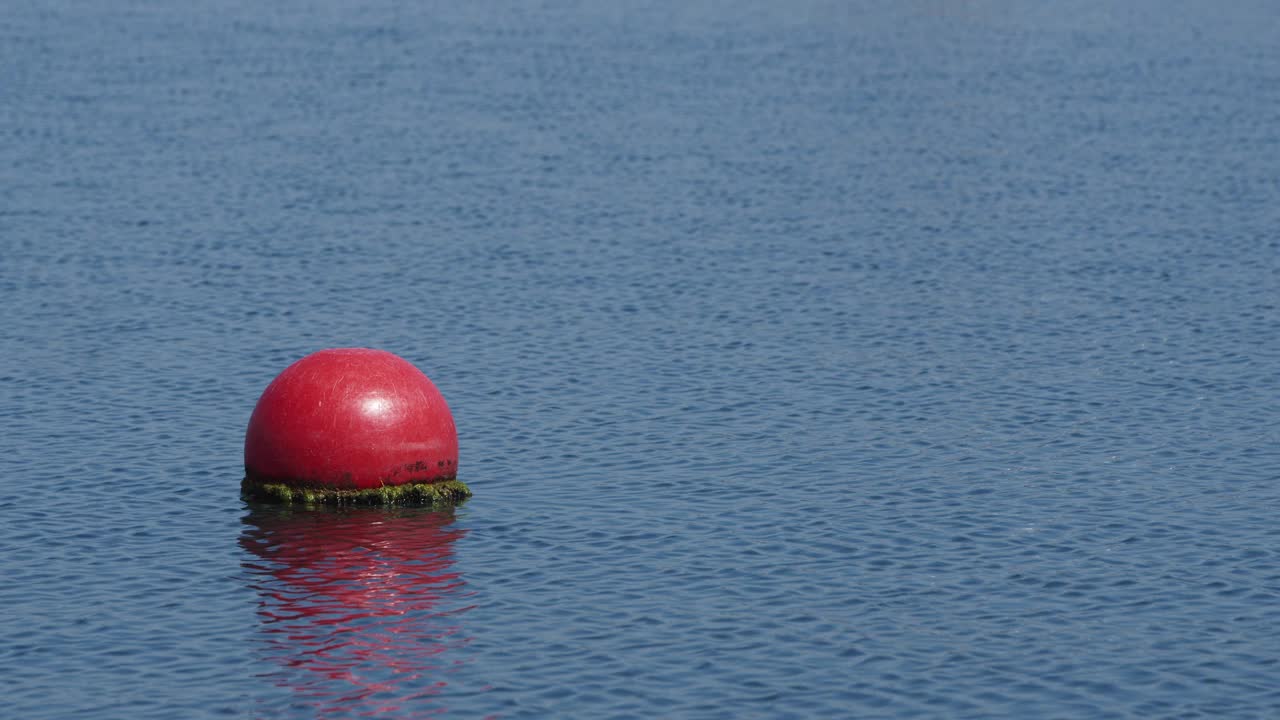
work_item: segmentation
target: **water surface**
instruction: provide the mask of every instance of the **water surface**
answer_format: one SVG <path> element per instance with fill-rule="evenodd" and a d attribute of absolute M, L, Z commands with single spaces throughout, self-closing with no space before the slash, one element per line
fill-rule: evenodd
<path fill-rule="evenodd" d="M 1265 717 L 1280 714 L 1280 240 L 1280 65 L 1276 16 L 1265 3 L 748 2 L 624 3 L 191 2 L 50 2 L 10 7 L 0 24 L 0 662 L 6 718 L 322 717 L 686 718 L 941 717 Z M 477 496 L 456 511 L 330 512 L 248 505 L 238 498 L 243 430 L 258 394 L 292 360 L 325 346 L 374 346 L 397 352 L 427 371 L 455 409 L 464 478 Z"/>

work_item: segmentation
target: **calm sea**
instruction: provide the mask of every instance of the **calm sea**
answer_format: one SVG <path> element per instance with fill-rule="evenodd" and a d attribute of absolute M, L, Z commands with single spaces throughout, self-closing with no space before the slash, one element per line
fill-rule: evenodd
<path fill-rule="evenodd" d="M 332 718 L 1280 718 L 1280 16 L 1271 2 L 740 1 L 572 2 L 16 0 L 0 16 L 0 717 L 17 719 Z M 454 408 L 472 501 L 450 512 L 376 509 L 342 512 L 246 505 L 238 495 L 244 427 L 260 391 L 292 360 L 331 345 L 396 351 L 429 374 Z"/>

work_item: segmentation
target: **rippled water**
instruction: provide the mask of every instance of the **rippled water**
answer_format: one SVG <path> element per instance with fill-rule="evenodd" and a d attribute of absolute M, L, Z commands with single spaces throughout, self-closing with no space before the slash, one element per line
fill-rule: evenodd
<path fill-rule="evenodd" d="M 310 709 L 314 717 L 375 714 L 415 714 L 433 708 L 432 697 L 448 686 L 449 672 L 460 663 L 451 657 L 468 642 L 459 615 L 469 607 L 456 604 L 469 595 L 459 573 L 452 570 L 452 544 L 467 531 L 452 527 L 454 513 L 416 509 L 358 509 L 343 512 L 263 506 L 250 509 L 241 544 L 261 561 L 244 563 L 245 568 L 259 577 L 253 587 L 260 592 L 261 634 L 256 656 L 279 664 L 278 671 L 258 674 L 293 692 L 296 704 Z"/>
<path fill-rule="evenodd" d="M 1280 25 L 1267 3 L 745 2 L 711 3 L 106 2 L 10 6 L 0 21 L 0 713 L 13 718 L 335 717 L 1263 717 L 1280 715 L 1280 119 Z M 290 361 L 326 346 L 382 346 L 420 365 L 448 397 L 460 429 L 462 477 L 477 495 L 455 511 L 320 511 L 248 505 L 238 498 L 244 425 L 260 391 Z"/>

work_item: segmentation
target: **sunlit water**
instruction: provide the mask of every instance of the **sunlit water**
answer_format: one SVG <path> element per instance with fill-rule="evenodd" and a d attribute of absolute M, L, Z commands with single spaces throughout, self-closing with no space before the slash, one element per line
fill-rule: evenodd
<path fill-rule="evenodd" d="M 54 2 L 10 5 L 0 16 L 0 579 L 0 718 L 384 717 L 389 718 L 1270 717 L 1280 712 L 1280 49 L 1277 17 L 1268 3 L 740 2 L 732 3 Z M 381 346 L 419 364 L 449 398 L 461 435 L 461 474 L 477 495 L 457 511 L 331 512 L 247 505 L 238 498 L 243 431 L 258 393 L 291 361 L 326 346 Z"/>

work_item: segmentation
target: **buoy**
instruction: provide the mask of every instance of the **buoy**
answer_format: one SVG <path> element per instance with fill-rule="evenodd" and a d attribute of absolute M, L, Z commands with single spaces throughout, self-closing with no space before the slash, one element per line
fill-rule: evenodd
<path fill-rule="evenodd" d="M 444 398 L 429 378 L 411 363 L 389 352 L 360 347 L 320 350 L 293 363 L 268 385 L 254 408 L 245 437 L 243 491 L 246 496 L 286 501 L 354 503 L 454 503 L 471 496 L 470 490 L 457 479 L 458 445 L 455 423 Z"/>

